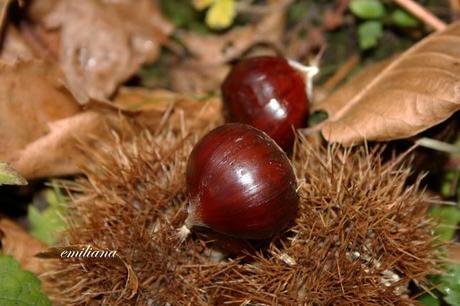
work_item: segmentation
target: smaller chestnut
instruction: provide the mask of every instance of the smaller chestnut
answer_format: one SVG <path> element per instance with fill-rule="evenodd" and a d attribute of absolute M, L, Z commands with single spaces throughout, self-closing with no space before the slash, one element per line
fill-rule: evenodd
<path fill-rule="evenodd" d="M 234 66 L 223 82 L 221 88 L 225 112 L 228 122 L 239 122 L 249 124 L 265 132 L 271 137 L 285 150 L 289 150 L 294 142 L 295 136 L 293 129 L 304 127 L 308 113 L 308 99 L 304 77 L 290 65 L 288 61 L 282 57 L 266 56 L 260 56 L 244 59 Z"/>
<path fill-rule="evenodd" d="M 251 239 L 264 239 L 270 237 L 287 226 L 297 213 L 299 199 L 296 190 L 297 182 L 292 166 L 284 151 L 265 133 L 249 125 L 238 123 L 224 124 L 205 135 L 196 145 L 189 156 L 186 172 L 186 182 L 190 198 L 187 219 L 185 223 L 185 230 L 189 229 L 194 226 L 202 226 L 207 227 L 219 233 L 238 238 Z"/>

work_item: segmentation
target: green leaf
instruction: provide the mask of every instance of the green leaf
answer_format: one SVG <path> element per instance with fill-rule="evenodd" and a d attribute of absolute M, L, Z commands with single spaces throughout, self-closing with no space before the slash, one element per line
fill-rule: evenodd
<path fill-rule="evenodd" d="M 0 161 L 0 186 L 3 185 L 27 185 L 27 181 L 15 170 L 6 162 L 4 162 Z"/>
<path fill-rule="evenodd" d="M 28 271 L 22 270 L 18 262 L 12 256 L 0 256 L 0 305 L 5 306 L 50 306 L 51 303 L 47 296 L 42 292 L 40 280 L 32 273 Z"/>
<path fill-rule="evenodd" d="M 460 306 L 460 265 L 450 265 L 447 269 L 446 273 L 440 278 L 442 283 L 440 289 L 445 295 L 444 299 L 449 305 L 456 306 Z"/>
<path fill-rule="evenodd" d="M 432 306 L 439 306 L 440 304 L 440 302 L 438 298 L 431 296 L 433 295 L 427 294 L 423 294 L 425 295 L 420 296 L 417 300 L 423 304 L 423 305 Z"/>
<path fill-rule="evenodd" d="M 352 0 L 349 5 L 349 8 L 353 14 L 361 18 L 366 19 L 373 19 L 383 17 L 386 13 L 384 5 L 378 0 Z"/>
<path fill-rule="evenodd" d="M 327 112 L 323 111 L 318 111 L 311 113 L 308 118 L 308 126 L 313 126 L 320 123 L 328 118 L 328 116 Z"/>
<path fill-rule="evenodd" d="M 378 21 L 365 21 L 359 25 L 358 30 L 358 34 L 359 44 L 360 48 L 364 50 L 372 48 L 376 46 L 383 33 L 382 23 Z"/>
<path fill-rule="evenodd" d="M 46 202 L 47 202 L 49 206 L 41 212 L 32 204 L 28 206 L 28 217 L 31 227 L 30 233 L 35 237 L 48 244 L 53 244 L 55 241 L 57 233 L 58 234 L 64 230 L 66 225 L 62 215 L 66 213 L 66 210 L 64 205 L 65 201 L 64 197 L 60 195 L 58 190 L 49 189 L 45 191 Z"/>
<path fill-rule="evenodd" d="M 287 11 L 287 16 L 288 24 L 291 25 L 297 24 L 301 19 L 305 17 L 306 13 L 310 10 L 310 6 L 313 4 L 308 1 L 295 1 L 290 5 L 288 6 Z"/>
<path fill-rule="evenodd" d="M 445 241 L 451 241 L 456 231 L 456 227 L 460 221 L 460 211 L 457 207 L 449 206 L 440 206 L 436 207 L 433 207 L 430 212 L 431 216 L 435 218 L 440 224 L 435 228 L 435 236 L 438 236 L 440 240 Z"/>
<path fill-rule="evenodd" d="M 458 180 L 460 176 L 460 170 L 454 170 L 452 171 L 448 171 L 444 173 L 442 178 L 441 185 L 441 191 L 440 189 L 441 194 L 444 198 L 448 198 L 453 197 L 460 193 L 460 185 L 458 182 Z"/>
<path fill-rule="evenodd" d="M 210 32 L 202 20 L 202 13 L 196 10 L 192 5 L 191 1 L 177 0 L 161 0 L 161 4 L 162 12 L 174 23 L 176 27 L 196 31 L 202 33 Z"/>
<path fill-rule="evenodd" d="M 405 11 L 401 9 L 397 9 L 392 13 L 391 18 L 392 22 L 398 26 L 403 27 L 416 27 L 420 25 L 420 22 L 415 18 L 411 15 Z"/>

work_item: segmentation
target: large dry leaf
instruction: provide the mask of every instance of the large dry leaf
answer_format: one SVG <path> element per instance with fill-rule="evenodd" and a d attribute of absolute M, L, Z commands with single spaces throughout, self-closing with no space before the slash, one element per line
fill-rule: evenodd
<path fill-rule="evenodd" d="M 81 150 L 82 146 L 97 147 L 101 139 L 112 138 L 111 132 L 123 133 L 126 129 L 128 135 L 132 128 L 146 128 L 155 130 L 162 121 L 165 115 L 173 116 L 170 121 L 177 122 L 178 127 L 185 118 L 200 118 L 201 120 L 189 120 L 196 124 L 209 124 L 219 118 L 221 102 L 215 98 L 196 100 L 164 90 L 149 90 L 138 88 L 121 88 L 112 105 L 95 102 L 89 105 L 89 109 L 74 115 L 48 124 L 48 133 L 30 143 L 24 148 L 16 152 L 11 161 L 13 166 L 26 178 L 34 178 L 75 174 L 80 172 L 82 167 L 87 160 L 85 153 Z"/>
<path fill-rule="evenodd" d="M 215 35 L 204 35 L 192 32 L 186 32 L 179 33 L 179 37 L 186 47 L 200 62 L 212 65 L 226 63 L 238 57 L 252 46 L 259 43 L 265 43 L 279 46 L 281 42 L 284 30 L 286 10 L 287 4 L 291 1 L 283 0 L 273 6 L 273 9 L 257 23 L 242 27 L 238 27 L 225 34 Z"/>
<path fill-rule="evenodd" d="M 353 78 L 327 97 L 319 102 L 313 104 L 311 108 L 312 111 L 317 111 L 321 110 L 325 111 L 329 114 L 334 114 L 344 107 L 363 89 L 363 85 L 368 83 L 377 76 L 392 62 L 393 58 L 368 65 L 356 74 Z"/>
<path fill-rule="evenodd" d="M 18 152 L 34 141 L 48 133 L 49 129 L 49 123 L 78 113 L 80 108 L 66 88 L 63 75 L 56 66 L 45 62 L 33 62 L 19 63 L 13 66 L 0 64 L 0 160 L 11 160 L 17 156 Z M 51 154 L 54 152 L 46 152 Z"/>
<path fill-rule="evenodd" d="M 45 272 L 45 265 L 44 261 L 33 256 L 38 253 L 43 251 L 46 249 L 46 245 L 33 237 L 14 222 L 8 219 L 0 217 L 0 235 L 1 249 L 2 253 L 15 257 L 20 263 L 23 268 L 38 274 Z"/>
<path fill-rule="evenodd" d="M 79 167 L 85 159 L 79 148 L 79 143 L 88 143 L 99 138 L 108 137 L 112 128 L 115 128 L 117 120 L 115 114 L 110 114 L 91 111 L 86 111 L 48 124 L 48 133 L 30 143 L 23 149 L 17 152 L 11 160 L 12 165 L 24 176 L 29 179 L 43 177 L 69 175 L 77 173 L 80 171 Z"/>
<path fill-rule="evenodd" d="M 46 6 L 39 12 L 31 15 L 36 16 L 45 16 L 41 22 L 49 29 L 60 29 L 61 42 L 59 60 L 67 78 L 67 80 L 80 103 L 85 103 L 91 98 L 103 100 L 111 96 L 120 84 L 130 77 L 146 62 L 151 62 L 157 58 L 162 43 L 166 41 L 167 37 L 173 30 L 172 25 L 164 19 L 154 1 L 146 0 L 131 1 L 127 0 L 114 1 L 110 0 L 63 0 L 59 1 L 46 1 Z M 47 15 L 46 10 L 52 10 Z"/>
<path fill-rule="evenodd" d="M 436 33 L 428 37 L 414 46 L 389 65 L 376 77 L 371 80 L 362 80 L 361 89 L 352 97 L 345 92 L 344 96 L 340 100 L 337 95 L 331 97 L 332 102 L 326 98 L 317 108 L 328 108 L 330 118 L 322 124 L 322 134 L 328 141 L 337 142 L 348 145 L 360 142 L 364 140 L 388 140 L 406 138 L 417 134 L 447 119 L 460 108 L 460 31 L 460 23 L 456 22 L 441 32 Z"/>

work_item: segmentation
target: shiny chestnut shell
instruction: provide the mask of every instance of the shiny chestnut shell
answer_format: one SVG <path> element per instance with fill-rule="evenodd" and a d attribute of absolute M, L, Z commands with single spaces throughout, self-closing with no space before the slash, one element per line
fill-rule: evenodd
<path fill-rule="evenodd" d="M 211 131 L 200 140 L 194 148 L 188 160 L 186 175 L 186 181 L 190 198 L 189 215 L 186 222 L 190 225 L 199 225 L 208 227 L 219 233 L 239 238 L 254 239 L 262 239 L 270 237 L 285 227 L 295 217 L 298 206 L 298 196 L 296 192 L 296 178 L 289 160 L 280 147 L 268 136 L 263 132 L 249 125 L 237 123 L 223 125 Z"/>
<path fill-rule="evenodd" d="M 284 58 L 269 56 L 260 56 L 245 59 L 235 65 L 225 79 L 221 87 L 227 120 L 233 122 L 240 122 L 249 124 L 265 132 L 277 142 L 283 149 L 287 150 L 292 146 L 295 137 L 292 128 L 299 128 L 304 126 L 308 113 L 308 102 L 304 79 L 298 72 L 294 70 Z"/>

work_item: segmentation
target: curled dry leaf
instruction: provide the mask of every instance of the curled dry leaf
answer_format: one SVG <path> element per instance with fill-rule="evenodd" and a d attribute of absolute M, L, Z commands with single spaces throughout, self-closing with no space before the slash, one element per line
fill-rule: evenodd
<path fill-rule="evenodd" d="M 18 156 L 18 152 L 23 149 L 30 143 L 48 133 L 49 129 L 48 123 L 79 113 L 80 108 L 65 87 L 64 77 L 61 72 L 56 66 L 46 62 L 32 61 L 31 62 L 19 63 L 13 66 L 0 63 L 0 160 L 11 160 Z M 45 152 L 51 155 L 52 152 Z"/>
<path fill-rule="evenodd" d="M 111 126 L 116 126 L 116 114 L 86 111 L 48 124 L 49 129 L 48 133 L 28 144 L 24 149 L 19 151 L 11 160 L 12 164 L 21 174 L 27 178 L 34 178 L 75 174 L 79 172 L 79 166 L 84 159 L 78 148 L 79 143 L 84 142 L 88 142 L 99 137 L 105 137 L 109 135 Z"/>
<path fill-rule="evenodd" d="M 349 101 L 362 90 L 364 84 L 368 83 L 390 64 L 395 59 L 391 58 L 380 62 L 373 63 L 367 66 L 359 72 L 349 81 L 324 99 L 312 104 L 312 111 L 324 110 L 329 114 L 334 114 L 346 106 Z M 323 91 L 323 88 L 319 89 Z"/>
<path fill-rule="evenodd" d="M 315 109 L 325 109 L 329 114 L 329 118 L 321 126 L 323 135 L 329 142 L 337 142 L 347 145 L 355 144 L 364 140 L 387 140 L 407 138 L 438 124 L 444 121 L 460 109 L 460 50 L 457 46 L 460 42 L 460 22 L 453 24 L 443 31 L 435 33 L 418 43 L 387 66 L 374 78 L 368 79 L 368 75 L 363 75 L 344 90 L 343 97 L 341 91 L 318 104 Z"/>
<path fill-rule="evenodd" d="M 49 29 L 60 29 L 61 42 L 59 60 L 67 79 L 75 95 L 80 103 L 86 103 L 91 98 L 103 100 L 112 95 L 119 84 L 125 81 L 137 71 L 143 63 L 154 61 L 158 56 L 161 44 L 166 41 L 167 37 L 173 30 L 172 25 L 164 19 L 153 1 L 147 0 L 140 0 L 135 2 L 124 0 L 119 1 L 103 0 L 83 0 L 79 1 L 67 0 L 62 0 L 58 2 L 51 2 L 45 8 L 35 7 L 35 16 L 45 16 L 41 22 Z M 50 13 L 46 15 L 46 9 L 51 9 Z"/>
<path fill-rule="evenodd" d="M 36 61 L 22 62 L 12 66 L 3 64 L 0 65 L 0 160 L 10 161 L 13 167 L 23 176 L 27 178 L 32 178 L 59 175 L 72 174 L 78 171 L 77 164 L 80 160 L 81 156 L 76 148 L 77 139 L 87 139 L 92 136 L 99 136 L 106 132 L 107 121 L 116 115 L 111 116 L 101 113 L 87 112 L 81 113 L 81 109 L 65 86 L 65 79 L 58 66 L 46 62 Z"/>
<path fill-rule="evenodd" d="M 226 63 L 238 57 L 255 44 L 262 43 L 276 45 L 280 44 L 284 29 L 286 10 L 287 4 L 291 1 L 282 0 L 272 6 L 272 8 L 258 23 L 236 28 L 223 35 L 204 35 L 191 32 L 186 32 L 178 33 L 179 37 L 189 51 L 201 62 L 209 65 Z"/>
<path fill-rule="evenodd" d="M 196 100 L 164 90 L 151 91 L 143 89 L 134 89 L 122 88 L 112 104 L 101 104 L 105 107 L 93 107 L 83 113 L 75 102 L 59 81 L 52 77 L 53 68 L 44 63 L 29 63 L 11 67 L 5 66 L 0 78 L 0 159 L 8 160 L 21 175 L 29 179 L 50 176 L 69 175 L 77 173 L 86 159 L 79 148 L 81 144 L 95 144 L 99 139 L 108 138 L 112 130 L 122 130 L 128 127 L 125 120 L 120 117 L 120 111 L 128 116 L 134 125 L 154 129 L 158 127 L 166 113 L 180 126 L 182 118 L 189 115 L 203 117 L 203 123 L 218 120 L 220 112 L 220 101 L 216 98 Z M 50 72 L 48 76 L 42 75 L 46 71 Z M 202 111 L 194 113 L 197 109 Z"/>
<path fill-rule="evenodd" d="M 44 262 L 33 256 L 36 254 L 46 249 L 46 245 L 33 237 L 14 222 L 8 219 L 0 217 L 0 232 L 1 250 L 4 254 L 12 256 L 21 263 L 22 268 L 38 274 L 45 272 L 45 266 Z"/>

